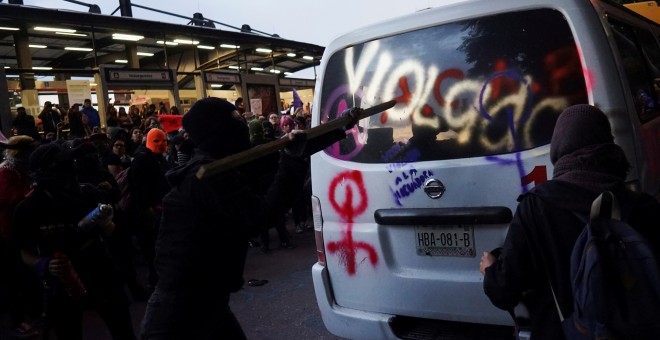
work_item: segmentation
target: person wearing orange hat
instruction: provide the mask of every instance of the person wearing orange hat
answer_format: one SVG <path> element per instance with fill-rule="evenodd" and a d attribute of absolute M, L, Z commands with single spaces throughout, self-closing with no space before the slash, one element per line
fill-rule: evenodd
<path fill-rule="evenodd" d="M 148 288 L 154 287 L 158 279 L 154 266 L 155 248 L 155 240 L 158 226 L 160 222 L 161 204 L 163 198 L 170 188 L 165 175 L 170 166 L 164 157 L 164 153 L 167 149 L 167 139 L 164 131 L 157 128 L 153 128 L 148 131 L 145 146 L 137 149 L 131 164 L 130 178 L 131 202 L 133 206 L 130 210 L 131 215 L 129 219 L 135 223 L 134 228 L 136 235 L 149 269 Z"/>
<path fill-rule="evenodd" d="M 154 153 L 159 154 L 163 154 L 167 149 L 167 142 L 165 132 L 159 129 L 150 129 L 147 135 L 146 147 Z"/>

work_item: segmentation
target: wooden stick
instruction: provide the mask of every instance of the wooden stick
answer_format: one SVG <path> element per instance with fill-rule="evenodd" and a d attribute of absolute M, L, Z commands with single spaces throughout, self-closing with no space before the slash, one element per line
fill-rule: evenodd
<path fill-rule="evenodd" d="M 197 178 L 202 179 L 219 174 L 219 173 L 262 157 L 279 150 L 283 149 L 288 144 L 289 139 L 285 137 L 274 141 L 256 146 L 252 148 L 223 158 L 201 166 L 196 174 Z M 305 131 L 308 140 L 312 139 L 332 131 L 343 127 L 350 123 L 353 118 L 349 116 L 344 116 L 306 130 Z M 368 117 L 391 108 L 396 104 L 396 100 L 391 100 L 363 110 L 359 110 L 357 117 L 357 121 Z"/>

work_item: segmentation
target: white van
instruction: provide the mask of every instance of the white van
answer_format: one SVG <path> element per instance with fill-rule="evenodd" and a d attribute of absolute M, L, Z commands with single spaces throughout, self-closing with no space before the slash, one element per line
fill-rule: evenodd
<path fill-rule="evenodd" d="M 312 270 L 315 292 L 326 328 L 338 336 L 356 339 L 430 339 L 455 336 L 471 339 L 511 339 L 513 321 L 507 313 L 492 306 L 483 292 L 479 263 L 480 255 L 502 245 L 519 195 L 553 176 L 548 147 L 556 119 L 565 107 L 582 102 L 597 105 L 609 116 L 617 142 L 623 147 L 632 165 L 628 184 L 659 197 L 660 188 L 660 104 L 658 100 L 660 73 L 659 26 L 615 3 L 596 0 L 462 0 L 361 29 L 337 38 L 326 48 L 315 93 L 312 125 L 322 124 L 349 107 L 368 107 L 396 98 L 396 107 L 362 121 L 350 131 L 347 139 L 312 156 L 313 203 L 318 259 Z"/>

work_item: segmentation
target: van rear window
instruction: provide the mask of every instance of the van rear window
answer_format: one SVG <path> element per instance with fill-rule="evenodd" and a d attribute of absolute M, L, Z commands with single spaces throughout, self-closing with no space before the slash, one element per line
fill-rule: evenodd
<path fill-rule="evenodd" d="M 512 153 L 541 146 L 549 143 L 557 116 L 568 105 L 587 102 L 585 79 L 572 33 L 563 14 L 553 9 L 540 9 L 520 12 L 506 13 L 436 26 L 386 37 L 341 49 L 329 57 L 324 74 L 320 107 L 321 123 L 332 119 L 349 107 L 368 107 L 394 98 L 398 102 L 394 108 L 361 121 L 346 139 L 326 149 L 325 153 L 338 159 L 366 163 L 393 163 L 475 157 Z"/>

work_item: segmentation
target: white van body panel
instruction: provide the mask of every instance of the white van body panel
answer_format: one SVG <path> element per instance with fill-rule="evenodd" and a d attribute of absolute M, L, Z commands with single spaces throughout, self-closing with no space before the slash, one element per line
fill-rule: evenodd
<path fill-rule="evenodd" d="M 657 116 L 643 123 L 637 116 L 628 81 L 618 59 L 605 13 L 616 14 L 618 19 L 639 24 L 640 18 L 614 6 L 595 1 L 469 0 L 456 2 L 363 28 L 337 38 L 326 48 L 314 98 L 312 125 L 316 126 L 330 118 L 327 111 L 355 106 L 367 107 L 402 96 L 402 88 L 409 85 L 410 93 L 384 116 L 362 120 L 359 128 L 351 132 L 355 149 L 346 153 L 338 146 L 312 156 L 312 195 L 319 203 L 322 216 L 315 228 L 321 231 L 325 262 L 316 264 L 312 270 L 316 294 L 326 327 L 334 334 L 348 338 L 397 338 L 390 325 L 397 316 L 423 319 L 510 326 L 514 323 L 507 313 L 494 307 L 483 292 L 483 276 L 478 270 L 481 253 L 503 245 L 509 221 L 458 224 L 472 229 L 474 253 L 469 256 L 427 256 L 418 253 L 420 222 L 407 223 L 382 217 L 381 221 L 398 221 L 394 223 L 378 223 L 378 216 L 401 212 L 411 215 L 410 221 L 429 221 L 438 213 L 439 220 L 448 221 L 451 209 L 485 209 L 493 207 L 515 211 L 518 196 L 551 177 L 553 169 L 549 157 L 549 141 L 533 144 L 535 129 L 544 123 L 551 132 L 554 121 L 538 123 L 551 112 L 554 117 L 567 106 L 579 102 L 587 102 L 598 106 L 607 114 L 612 125 L 616 143 L 622 146 L 632 166 L 628 179 L 631 186 L 656 195 L 660 190 L 660 120 Z M 581 99 L 549 94 L 534 101 L 536 93 L 552 92 L 530 73 L 513 76 L 502 71 L 518 88 L 499 96 L 495 78 L 471 74 L 469 69 L 453 66 L 461 62 L 440 54 L 436 60 L 423 53 L 444 49 L 435 45 L 436 50 L 426 50 L 425 45 L 450 44 L 449 38 L 413 40 L 395 50 L 387 43 L 407 34 L 419 34 L 446 26 L 452 32 L 464 32 L 450 25 L 484 17 L 494 17 L 522 11 L 525 15 L 539 11 L 550 11 L 561 15 L 577 49 L 579 70 L 561 69 L 547 76 L 561 77 L 560 71 L 572 72 L 584 81 Z M 375 137 L 380 127 L 393 126 L 395 142 L 401 133 L 394 119 L 426 122 L 431 116 L 421 114 L 429 105 L 435 114 L 454 110 L 452 98 L 459 102 L 462 115 L 447 115 L 441 123 L 456 127 L 455 132 L 436 137 L 461 141 L 470 130 L 462 127 L 473 123 L 494 112 L 489 119 L 495 123 L 506 112 L 510 112 L 512 136 L 500 135 L 480 141 L 487 154 L 407 161 L 358 160 L 362 151 Z M 445 190 L 440 198 L 433 199 L 423 190 L 428 179 L 441 181 Z M 565 54 L 550 54 L 542 61 L 550 65 Z M 497 151 L 516 143 L 526 144 L 513 152 Z M 391 150 L 381 150 L 381 156 L 391 154 Z M 451 71 L 445 79 L 436 75 Z M 346 76 L 344 84 L 334 78 Z M 452 77 L 449 85 L 438 85 Z M 335 104 L 341 96 L 346 103 Z"/>

